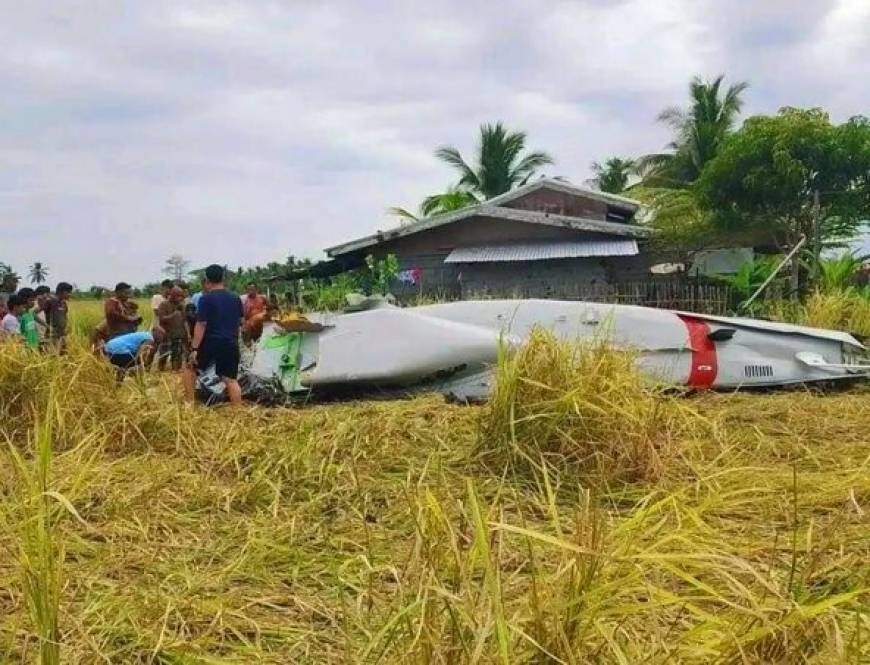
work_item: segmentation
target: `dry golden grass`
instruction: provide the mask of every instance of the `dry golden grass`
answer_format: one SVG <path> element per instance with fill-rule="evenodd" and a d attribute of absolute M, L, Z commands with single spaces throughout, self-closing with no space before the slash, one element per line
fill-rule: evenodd
<path fill-rule="evenodd" d="M 541 663 L 863 663 L 870 658 L 870 470 L 868 393 L 673 396 L 641 386 L 626 359 L 603 348 L 576 351 L 539 337 L 530 353 L 504 359 L 496 400 L 487 407 L 458 407 L 434 397 L 387 403 L 357 403 L 290 410 L 203 410 L 179 403 L 174 379 L 157 378 L 116 386 L 110 369 L 77 347 L 67 358 L 32 357 L 13 347 L 0 348 L 0 522 L 0 662 L 139 663 Z M 576 353 L 597 370 L 584 373 L 568 368 Z"/>
<path fill-rule="evenodd" d="M 864 337 L 870 337 L 870 291 L 851 288 L 840 291 L 826 292 L 814 292 L 803 302 L 796 303 L 785 301 L 773 303 L 768 309 L 768 315 L 773 319 L 801 324 L 815 327 L 842 330 Z"/>
<path fill-rule="evenodd" d="M 484 412 L 478 450 L 483 460 L 489 464 L 503 465 L 507 460 L 539 468 L 538 462 L 582 474 L 588 484 L 621 480 L 654 480 L 662 477 L 678 455 L 678 440 L 693 436 L 714 436 L 714 425 L 671 389 L 653 384 L 635 370 L 635 356 L 630 353 L 617 351 L 604 341 L 589 345 L 560 344 L 550 332 L 540 330 L 533 333 L 527 345 L 514 354 L 502 353 L 498 369 L 500 380 Z"/>

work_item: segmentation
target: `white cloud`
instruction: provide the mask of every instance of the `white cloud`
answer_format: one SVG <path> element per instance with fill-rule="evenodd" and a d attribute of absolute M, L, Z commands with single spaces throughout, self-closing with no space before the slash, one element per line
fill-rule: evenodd
<path fill-rule="evenodd" d="M 845 106 L 864 100 L 864 108 L 854 108 L 851 113 L 867 112 L 870 104 L 867 81 L 870 76 L 870 3 L 866 0 L 837 0 L 834 7 L 819 25 L 815 38 L 806 50 L 807 67 L 810 71 L 823 72 L 826 79 L 833 84 L 831 92 L 835 104 Z"/>
<path fill-rule="evenodd" d="M 700 21 L 697 2 L 676 0 L 659 0 L 653 3 L 642 0 L 629 0 L 617 3 L 585 3 L 563 2 L 544 12 L 540 24 L 533 27 L 532 36 L 538 52 L 561 75 L 557 82 L 573 86 L 574 95 L 621 92 L 654 92 L 676 86 L 683 86 L 688 78 L 704 68 L 711 41 L 708 28 Z"/>

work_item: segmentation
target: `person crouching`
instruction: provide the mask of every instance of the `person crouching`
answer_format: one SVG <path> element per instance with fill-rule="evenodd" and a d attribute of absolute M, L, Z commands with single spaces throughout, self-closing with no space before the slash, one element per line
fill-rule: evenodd
<path fill-rule="evenodd" d="M 152 332 L 134 332 L 121 335 L 108 340 L 103 347 L 103 353 L 109 361 L 118 371 L 118 380 L 120 381 L 132 371 L 149 369 L 157 347 L 163 340 L 164 333 L 160 329 L 156 329 Z"/>

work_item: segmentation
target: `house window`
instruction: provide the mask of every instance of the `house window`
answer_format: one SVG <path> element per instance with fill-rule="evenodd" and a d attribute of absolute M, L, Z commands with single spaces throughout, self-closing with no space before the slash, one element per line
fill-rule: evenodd
<path fill-rule="evenodd" d="M 630 223 L 631 214 L 619 209 L 608 207 L 606 214 L 606 221 L 621 223 Z"/>

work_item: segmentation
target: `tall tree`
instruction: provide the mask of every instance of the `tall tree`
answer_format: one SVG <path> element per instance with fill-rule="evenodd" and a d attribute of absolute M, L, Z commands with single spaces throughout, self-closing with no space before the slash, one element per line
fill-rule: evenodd
<path fill-rule="evenodd" d="M 695 188 L 700 205 L 709 211 L 714 225 L 727 231 L 750 231 L 756 238 L 775 243 L 781 247 L 794 246 L 802 236 L 820 241 L 834 240 L 854 236 L 866 219 L 870 218 L 870 120 L 858 116 L 836 127 L 822 110 L 785 108 L 777 116 L 759 116 L 748 119 L 740 130 L 730 137 L 718 154 L 706 167 Z M 817 256 L 820 243 L 815 246 Z"/>
<path fill-rule="evenodd" d="M 182 281 L 187 273 L 190 261 L 178 254 L 174 254 L 166 260 L 166 264 L 163 269 L 163 273 L 177 281 Z"/>
<path fill-rule="evenodd" d="M 542 167 L 553 162 L 551 155 L 541 151 L 526 152 L 526 133 L 521 131 L 508 131 L 502 123 L 493 124 L 485 124 L 480 127 L 480 138 L 473 166 L 469 164 L 454 146 L 442 146 L 436 150 L 436 157 L 457 170 L 460 176 L 457 188 L 470 192 L 483 199 L 488 199 L 509 191 L 515 187 L 525 183 Z"/>
<path fill-rule="evenodd" d="M 740 82 L 722 90 L 724 74 L 711 81 L 705 81 L 698 77 L 693 78 L 689 86 L 691 104 L 688 109 L 670 107 L 659 113 L 658 120 L 673 128 L 675 138 L 668 144 L 669 152 L 645 155 L 639 159 L 637 165 L 646 185 L 665 187 L 684 187 L 696 180 L 706 164 L 716 156 L 721 146 L 733 128 L 743 104 L 741 96 L 748 87 L 748 83 Z"/>
<path fill-rule="evenodd" d="M 47 279 L 49 271 L 48 267 L 41 262 L 37 261 L 32 264 L 29 269 L 29 276 L 32 284 L 43 284 Z"/>
<path fill-rule="evenodd" d="M 691 189 L 645 188 L 632 189 L 632 197 L 644 204 L 650 219 L 645 222 L 654 232 L 650 240 L 651 244 L 656 250 L 666 254 L 675 256 L 675 262 L 691 265 L 697 252 L 720 240 L 720 235 L 709 221 L 709 214 L 700 208 Z"/>
<path fill-rule="evenodd" d="M 603 192 L 618 194 L 626 190 L 635 166 L 635 160 L 616 157 L 608 158 L 603 164 L 592 161 L 591 168 L 595 176 L 586 182 Z"/>

